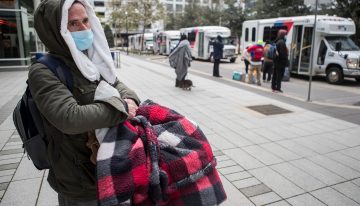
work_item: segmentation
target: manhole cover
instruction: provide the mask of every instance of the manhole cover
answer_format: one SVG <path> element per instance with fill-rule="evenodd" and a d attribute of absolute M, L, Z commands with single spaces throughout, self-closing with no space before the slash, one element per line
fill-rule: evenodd
<path fill-rule="evenodd" d="M 266 105 L 260 105 L 250 106 L 246 107 L 248 108 L 255 111 L 265 115 L 275 115 L 280 114 L 291 113 L 292 111 L 287 110 L 283 108 L 270 104 Z"/>

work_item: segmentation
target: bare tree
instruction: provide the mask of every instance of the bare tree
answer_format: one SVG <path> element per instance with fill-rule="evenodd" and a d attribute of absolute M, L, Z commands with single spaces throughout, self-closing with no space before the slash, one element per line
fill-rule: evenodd
<path fill-rule="evenodd" d="M 134 24 L 139 26 L 143 28 L 142 32 L 141 45 L 141 51 L 143 50 L 144 42 L 144 37 L 145 29 L 150 26 L 151 26 L 151 24 L 157 21 L 165 18 L 165 15 L 164 6 L 160 0 L 139 0 L 129 3 L 128 8 L 128 12 L 129 16 L 134 23 Z"/>

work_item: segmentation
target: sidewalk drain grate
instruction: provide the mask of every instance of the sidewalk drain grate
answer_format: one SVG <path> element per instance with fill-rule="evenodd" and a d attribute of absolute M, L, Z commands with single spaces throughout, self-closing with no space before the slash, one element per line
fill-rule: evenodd
<path fill-rule="evenodd" d="M 270 104 L 266 105 L 262 105 L 250 106 L 246 107 L 248 108 L 255 111 L 265 115 L 275 115 L 280 114 L 291 113 L 292 111 L 287 110 L 283 108 Z"/>

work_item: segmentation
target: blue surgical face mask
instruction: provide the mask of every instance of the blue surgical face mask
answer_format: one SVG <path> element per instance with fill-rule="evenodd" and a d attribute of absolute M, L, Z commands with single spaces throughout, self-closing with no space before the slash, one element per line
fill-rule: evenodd
<path fill-rule="evenodd" d="M 83 51 L 89 48 L 93 43 L 93 33 L 91 29 L 87 29 L 89 30 L 75 31 L 77 32 L 71 32 L 71 34 L 77 47 L 80 51 Z"/>

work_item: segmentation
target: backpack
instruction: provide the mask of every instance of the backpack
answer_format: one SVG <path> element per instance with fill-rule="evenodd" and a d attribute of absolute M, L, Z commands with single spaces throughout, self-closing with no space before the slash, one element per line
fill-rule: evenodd
<path fill-rule="evenodd" d="M 32 161 L 35 167 L 40 170 L 45 169 L 49 169 L 50 165 L 47 153 L 48 139 L 45 134 L 44 127 L 41 117 L 40 113 L 33 99 L 28 85 L 26 90 L 17 104 L 13 112 L 13 121 L 17 131 L 23 143 L 24 152 L 26 151 L 28 156 Z M 37 60 L 37 64 L 38 63 L 44 64 L 48 68 L 59 78 L 61 82 L 65 84 L 70 91 L 72 90 L 73 80 L 71 75 L 70 70 L 61 60 L 48 54 Z"/>
<path fill-rule="evenodd" d="M 276 57 L 276 45 L 273 43 L 271 43 L 269 48 L 266 54 L 266 57 L 272 60 L 274 60 Z"/>
<path fill-rule="evenodd" d="M 252 49 L 251 53 L 250 51 L 251 61 L 261 61 L 263 56 L 264 49 L 261 45 L 261 47 L 259 46 L 257 47 L 254 48 L 256 49 Z"/>

